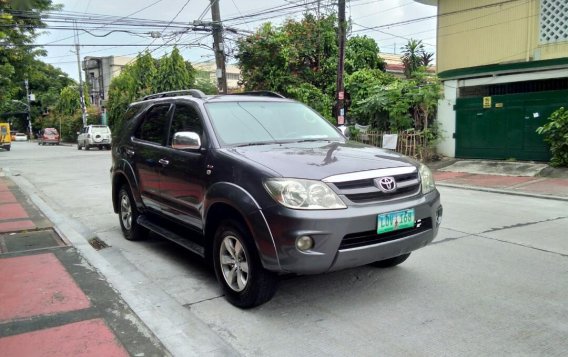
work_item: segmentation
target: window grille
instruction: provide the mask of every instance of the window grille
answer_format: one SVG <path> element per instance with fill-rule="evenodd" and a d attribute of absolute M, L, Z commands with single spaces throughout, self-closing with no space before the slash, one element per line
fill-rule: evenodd
<path fill-rule="evenodd" d="M 568 2 L 565 0 L 541 0 L 540 25 L 540 43 L 553 43 L 565 41 L 568 41 Z"/>

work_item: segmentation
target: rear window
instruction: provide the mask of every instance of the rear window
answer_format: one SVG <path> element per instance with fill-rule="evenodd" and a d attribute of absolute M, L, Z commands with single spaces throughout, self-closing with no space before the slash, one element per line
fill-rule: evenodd
<path fill-rule="evenodd" d="M 105 134 L 110 133 L 110 129 L 106 126 L 92 126 L 91 128 L 91 132 L 94 133 Z"/>
<path fill-rule="evenodd" d="M 52 128 L 46 128 L 44 131 L 45 134 L 50 134 L 57 135 L 58 133 L 56 129 Z"/>

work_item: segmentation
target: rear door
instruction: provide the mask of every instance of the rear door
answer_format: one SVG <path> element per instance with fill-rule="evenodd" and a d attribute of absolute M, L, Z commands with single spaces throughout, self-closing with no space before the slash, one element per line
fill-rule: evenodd
<path fill-rule="evenodd" d="M 139 182 L 139 189 L 144 205 L 148 208 L 156 211 L 160 211 L 160 172 L 163 166 L 160 160 L 164 155 L 167 131 L 169 120 L 173 106 L 169 103 L 156 104 L 148 110 L 135 131 L 130 147 L 125 148 L 126 154 L 131 157 Z"/>

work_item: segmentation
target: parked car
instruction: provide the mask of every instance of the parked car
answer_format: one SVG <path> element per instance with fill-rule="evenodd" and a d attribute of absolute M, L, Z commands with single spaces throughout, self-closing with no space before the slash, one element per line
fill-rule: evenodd
<path fill-rule="evenodd" d="M 88 150 L 92 147 L 98 147 L 99 151 L 105 148 L 110 150 L 112 142 L 111 133 L 110 128 L 105 125 L 88 125 L 83 128 L 78 134 L 78 140 L 77 147 L 80 151 L 82 147 Z"/>
<path fill-rule="evenodd" d="M 40 132 L 38 138 L 38 145 L 59 145 L 60 143 L 60 136 L 58 132 L 55 128 L 43 128 Z"/>
<path fill-rule="evenodd" d="M 19 132 L 17 133 L 16 133 L 15 137 L 15 141 L 27 141 L 28 139 L 27 135 L 25 133 L 21 133 Z"/>
<path fill-rule="evenodd" d="M 11 147 L 11 143 L 12 139 L 10 131 L 10 127 L 9 123 L 0 123 L 0 147 L 7 151 L 10 151 Z"/>
<path fill-rule="evenodd" d="M 430 243 L 437 234 L 443 211 L 431 171 L 424 165 L 394 152 L 349 141 L 332 125 L 308 106 L 273 93 L 260 92 L 250 94 L 206 96 L 198 90 L 154 94 L 130 105 L 116 136 L 112 154 L 112 200 L 125 239 L 142 240 L 150 231 L 171 240 L 211 261 L 218 281 L 228 300 L 238 307 L 249 308 L 270 300 L 276 291 L 279 274 L 316 274 L 369 264 L 379 267 L 392 267 L 404 262 L 413 251 Z"/>

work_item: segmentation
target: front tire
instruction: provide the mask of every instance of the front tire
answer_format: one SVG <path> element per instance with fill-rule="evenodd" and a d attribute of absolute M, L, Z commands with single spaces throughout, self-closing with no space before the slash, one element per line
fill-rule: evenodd
<path fill-rule="evenodd" d="M 228 220 L 221 223 L 215 235 L 212 257 L 216 276 L 227 299 L 232 304 L 241 308 L 251 308 L 262 304 L 270 300 L 277 290 L 278 278 L 275 274 L 264 269 L 260 261 L 256 247 L 247 229 L 236 220 Z"/>
<path fill-rule="evenodd" d="M 411 253 L 407 253 L 402 255 L 387 259 L 371 263 L 370 265 L 381 268 L 388 268 L 396 266 L 402 263 L 406 260 L 407 260 Z"/>
<path fill-rule="evenodd" d="M 132 196 L 128 187 L 122 186 L 119 192 L 118 203 L 119 201 L 119 218 L 120 224 L 123 234 L 126 239 L 131 241 L 142 240 L 146 238 L 148 234 L 148 230 L 137 223 L 137 220 L 140 215 Z"/>

